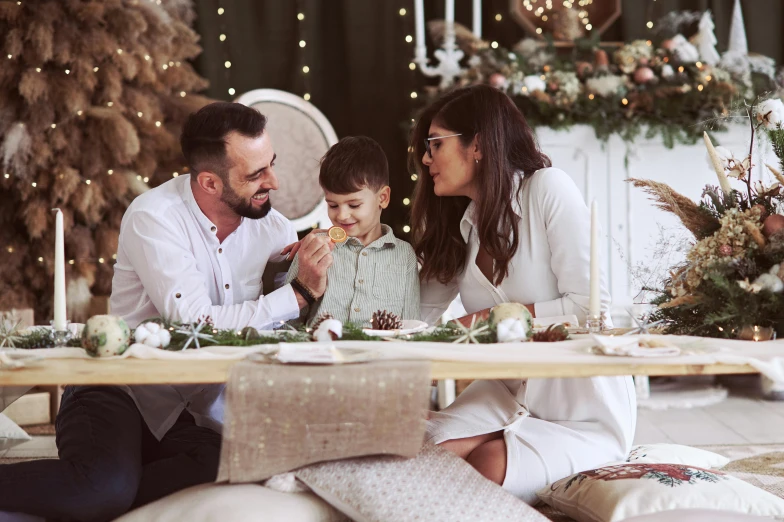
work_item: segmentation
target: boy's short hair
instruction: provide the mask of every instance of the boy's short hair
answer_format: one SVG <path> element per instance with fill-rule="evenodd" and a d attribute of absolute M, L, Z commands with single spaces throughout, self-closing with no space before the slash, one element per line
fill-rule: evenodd
<path fill-rule="evenodd" d="M 367 187 L 374 192 L 389 184 L 389 169 L 386 155 L 380 145 L 374 139 L 364 136 L 357 136 L 344 138 L 330 148 L 321 161 L 319 182 L 323 190 L 337 194 L 348 194 L 357 192 Z"/>

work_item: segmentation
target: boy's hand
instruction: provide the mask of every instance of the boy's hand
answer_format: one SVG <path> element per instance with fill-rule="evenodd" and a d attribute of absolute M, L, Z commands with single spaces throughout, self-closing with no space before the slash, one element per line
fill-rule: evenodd
<path fill-rule="evenodd" d="M 298 279 L 304 285 L 313 293 L 316 298 L 320 298 L 325 293 L 327 282 L 327 269 L 331 266 L 333 259 L 331 252 L 335 248 L 335 244 L 326 236 L 320 236 L 309 234 L 300 242 L 299 257 Z"/>
<path fill-rule="evenodd" d="M 280 254 L 286 256 L 286 260 L 294 259 L 293 258 L 301 248 L 302 241 L 298 241 L 287 246 L 282 250 Z M 327 233 L 327 229 L 315 229 L 309 233 L 307 237 L 313 233 Z"/>

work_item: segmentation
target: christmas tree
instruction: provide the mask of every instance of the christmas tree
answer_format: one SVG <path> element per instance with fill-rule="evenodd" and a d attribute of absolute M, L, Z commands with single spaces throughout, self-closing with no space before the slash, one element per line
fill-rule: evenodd
<path fill-rule="evenodd" d="M 0 2 L 0 40 L 2 47 L 0 74 L 0 263 L 0 309 L 34 307 L 38 324 L 49 323 L 52 305 L 54 246 L 54 206 L 64 210 L 66 274 L 70 320 L 81 320 L 92 295 L 109 295 L 121 217 L 134 196 L 187 170 L 179 148 L 179 131 L 186 116 L 210 100 L 191 93 L 204 89 L 207 84 L 186 61 L 201 53 L 197 35 L 190 27 L 194 14 L 189 0 L 17 0 Z"/>
<path fill-rule="evenodd" d="M 710 65 L 716 65 L 720 60 L 720 56 L 716 49 L 717 40 L 714 33 L 715 27 L 710 10 L 707 10 L 702 16 L 698 25 L 699 31 L 692 39 L 694 45 L 698 48 L 701 60 Z"/>

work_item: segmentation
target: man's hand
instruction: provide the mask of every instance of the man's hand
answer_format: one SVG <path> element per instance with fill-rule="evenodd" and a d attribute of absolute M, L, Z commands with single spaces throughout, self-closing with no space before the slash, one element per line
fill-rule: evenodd
<path fill-rule="evenodd" d="M 294 257 L 300 249 L 303 241 L 298 241 L 283 248 L 280 254 L 282 255 L 286 255 L 286 260 L 290 260 L 294 258 Z M 327 229 L 315 229 L 309 233 L 307 237 L 311 234 L 318 233 L 327 233 Z"/>
<path fill-rule="evenodd" d="M 316 298 L 320 298 L 325 293 L 327 282 L 327 269 L 331 266 L 333 259 L 331 252 L 335 248 L 335 244 L 326 236 L 318 236 L 310 234 L 300 242 L 298 276 L 299 281 L 304 285 L 313 293 Z"/>

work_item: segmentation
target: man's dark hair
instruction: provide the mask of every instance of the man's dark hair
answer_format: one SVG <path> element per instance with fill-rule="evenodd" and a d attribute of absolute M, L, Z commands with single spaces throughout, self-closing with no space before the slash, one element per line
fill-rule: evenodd
<path fill-rule="evenodd" d="M 216 102 L 205 106 L 196 112 L 189 115 L 183 127 L 180 141 L 183 154 L 192 174 L 192 182 L 198 172 L 207 171 L 214 172 L 225 180 L 231 165 L 228 164 L 226 156 L 226 137 L 233 131 L 247 137 L 255 138 L 261 135 L 265 130 L 267 118 L 255 109 L 238 103 Z"/>
<path fill-rule="evenodd" d="M 319 183 L 324 190 L 337 194 L 348 194 L 360 191 L 366 186 L 374 192 L 389 184 L 389 169 L 386 155 L 380 145 L 373 139 L 362 136 L 344 138 L 330 148 L 321 161 Z"/>

